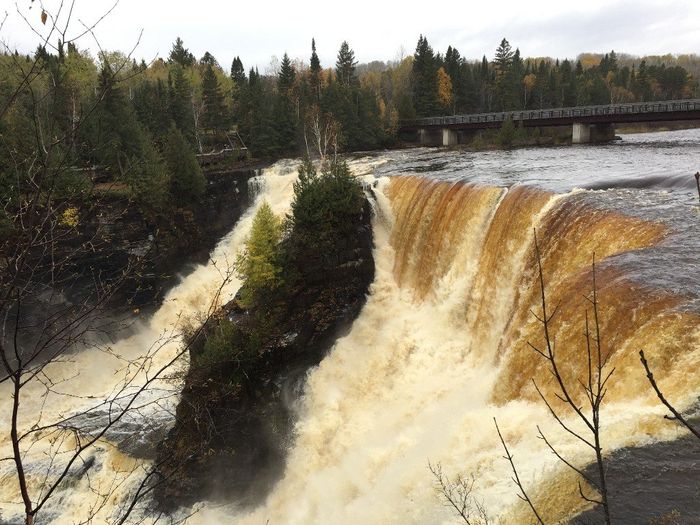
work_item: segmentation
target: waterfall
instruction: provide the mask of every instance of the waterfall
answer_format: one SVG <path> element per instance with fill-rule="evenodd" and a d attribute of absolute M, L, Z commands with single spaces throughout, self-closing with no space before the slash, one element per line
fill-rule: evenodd
<path fill-rule="evenodd" d="M 137 326 L 134 334 L 109 346 L 101 345 L 79 350 L 48 365 L 43 374 L 55 384 L 55 391 L 47 391 L 39 381 L 30 382 L 22 391 L 20 429 L 27 429 L 36 423 L 45 424 L 84 410 L 112 396 L 129 380 L 133 386 L 124 393 L 134 392 L 145 381 L 144 370 L 126 362 L 151 360 L 150 370 L 155 370 L 172 360 L 182 349 L 181 329 L 194 324 L 215 307 L 232 299 L 242 283 L 229 271 L 250 230 L 255 212 L 265 199 L 277 215 L 286 213 L 291 201 L 296 174 L 289 162 L 281 162 L 251 180 L 251 189 L 257 195 L 253 204 L 231 231 L 215 247 L 207 264 L 199 265 L 166 295 L 161 306 L 150 319 Z M 167 378 L 154 384 L 138 398 L 137 405 L 144 407 L 128 416 L 92 449 L 85 452 L 83 461 L 95 462 L 96 466 L 89 471 L 89 475 L 69 480 L 52 499 L 48 507 L 40 516 L 39 523 L 79 523 L 93 511 L 90 504 L 99 500 L 92 491 L 113 492 L 108 502 L 97 514 L 95 522 L 105 522 L 113 512 L 119 512 L 116 503 L 139 483 L 144 471 L 136 468 L 142 462 L 119 450 L 114 443 L 134 433 L 134 428 L 146 433 L 150 428 L 171 425 L 180 387 L 177 372 L 187 366 L 187 354 L 166 373 Z M 54 476 L 63 465 L 61 451 L 70 451 L 75 443 L 70 441 L 54 443 L 46 433 L 35 435 L 25 459 L 30 488 L 37 487 L 48 470 Z M 3 461 L 0 465 L 0 521 L 21 520 L 22 513 L 13 462 Z M 0 429 L 0 458 L 12 455 L 9 437 L 11 410 L 11 386 L 8 382 L 0 385 Z M 80 472 L 83 464 L 80 460 L 73 472 Z M 58 460 L 53 464 L 49 461 L 52 456 Z M 96 426 L 102 422 L 98 416 Z"/>
<path fill-rule="evenodd" d="M 448 475 L 474 476 L 474 494 L 494 519 L 507 523 L 529 523 L 528 512 L 518 497 L 492 421 L 496 417 L 518 465 L 520 475 L 547 522 L 562 521 L 583 508 L 575 480 L 537 437 L 536 424 L 579 468 L 591 463 L 593 455 L 555 423 L 531 386 L 533 377 L 550 397 L 555 392 L 544 362 L 526 344 L 542 342 L 541 328 L 531 314 L 539 305 L 533 232 L 537 231 L 549 302 L 559 307 L 552 327 L 564 376 L 572 382 L 586 371 L 582 320 L 591 290 L 591 260 L 595 252 L 604 350 L 615 370 L 603 410 L 603 445 L 606 451 L 683 436 L 677 424 L 663 419 L 664 411 L 648 385 L 636 353 L 643 347 L 664 389 L 681 409 L 696 401 L 700 388 L 700 323 L 697 314 L 684 306 L 684 298 L 652 287 L 630 275 L 617 261 L 665 242 L 668 226 L 590 205 L 582 191 L 556 194 L 527 185 L 501 187 L 405 176 L 377 179 L 374 191 L 375 278 L 366 305 L 347 335 L 338 340 L 325 359 L 308 372 L 284 475 L 262 506 L 254 510 L 201 503 L 189 523 L 286 524 L 438 524 L 459 522 L 437 493 L 427 462 L 439 463 Z M 278 214 L 288 210 L 294 177 L 289 163 L 279 163 L 263 177 L 257 202 L 213 251 L 210 263 L 197 268 L 167 295 L 160 310 L 132 336 L 113 345 L 108 353 L 99 347 L 74 354 L 69 362 L 51 365 L 50 376 L 69 380 L 63 387 L 100 398 L 113 390 L 123 365 L 118 356 L 138 357 L 163 334 L 175 334 L 185 321 L 206 312 L 222 281 L 221 270 L 232 262 L 248 232 L 258 204 L 265 198 Z M 54 523 L 74 523 L 85 517 L 89 487 L 85 477 L 76 477 L 71 487 L 62 490 L 44 520 Z M 106 490 L 137 462 L 105 440 L 92 455 L 101 468 L 92 469 L 89 482 Z M 41 388 L 26 394 L 23 409 L 26 427 L 43 407 L 47 419 L 79 410 L 76 400 L 44 395 Z M 16 495 L 10 464 L 2 461 L 0 495 L 3 521 L 21 515 Z M 153 394 L 163 399 L 157 408 L 140 416 L 166 421 L 177 400 L 172 382 Z M 49 468 L 44 455 L 50 446 L 40 439 L 27 455 L 31 479 Z M 128 478 L 95 521 L 105 521 L 115 509 L 119 496 L 134 488 L 139 479 Z M 176 353 L 182 340 L 174 336 L 157 355 L 163 362 Z M 223 289 L 222 301 L 234 295 L 240 283 L 234 278 Z M 0 436 L 0 457 L 7 456 L 6 434 Z M 4 407 L 0 426 L 9 428 L 9 413 Z M 8 402 L 7 384 L 0 386 L 0 400 Z M 354 172 L 368 173 L 367 167 L 356 161 Z M 566 423 L 580 429 L 579 422 L 565 418 Z"/>
<path fill-rule="evenodd" d="M 524 185 L 507 189 L 415 177 L 396 177 L 379 180 L 374 224 L 376 277 L 366 306 L 347 336 L 339 340 L 321 364 L 309 373 L 285 475 L 261 508 L 236 514 L 236 523 L 431 524 L 459 522 L 436 493 L 427 462 L 440 463 L 448 475 L 475 476 L 474 495 L 502 523 L 529 523 L 528 511 L 519 500 L 492 421 L 496 416 L 525 482 L 547 522 L 564 519 L 582 508 L 576 481 L 537 437 L 536 424 L 580 468 L 592 462 L 594 456 L 556 424 L 530 384 L 533 377 L 551 397 L 555 389 L 544 362 L 526 344 L 542 342 L 541 327 L 531 314 L 539 306 L 533 231 L 537 230 L 550 304 L 560 306 L 553 328 L 565 377 L 572 382 L 586 371 L 583 318 L 591 288 L 591 255 L 596 254 L 603 348 L 615 370 L 603 411 L 603 443 L 606 451 L 680 436 L 683 431 L 661 416 L 664 412 L 647 383 L 636 352 L 642 347 L 651 358 L 665 389 L 683 407 L 697 399 L 700 382 L 700 332 L 698 315 L 679 308 L 682 298 L 637 283 L 614 264 L 616 255 L 642 250 L 664 241 L 666 226 L 590 206 L 579 191 L 558 195 Z M 214 523 L 236 511 L 204 508 L 195 522 Z M 565 422 L 578 430 L 581 424 L 568 418 Z"/>

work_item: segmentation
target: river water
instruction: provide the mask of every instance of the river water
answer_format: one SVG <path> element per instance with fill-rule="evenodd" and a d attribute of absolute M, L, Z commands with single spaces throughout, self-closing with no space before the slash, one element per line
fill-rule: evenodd
<path fill-rule="evenodd" d="M 551 400 L 557 393 L 544 365 L 527 343 L 541 344 L 541 328 L 530 314 L 538 300 L 534 270 L 534 231 L 538 235 L 549 299 L 561 307 L 553 328 L 566 377 L 574 383 L 584 372 L 582 318 L 591 290 L 591 261 L 595 253 L 605 354 L 615 371 L 603 411 L 605 451 L 612 453 L 683 438 L 683 430 L 663 418 L 664 411 L 649 388 L 636 354 L 644 347 L 665 391 L 683 408 L 692 407 L 700 393 L 700 267 L 700 217 L 694 173 L 700 169 L 700 129 L 626 136 L 612 144 L 471 153 L 423 148 L 357 156 L 350 161 L 354 172 L 373 185 L 376 277 L 366 305 L 351 330 L 308 375 L 284 477 L 259 509 L 202 503 L 190 519 L 193 523 L 385 524 L 390 523 L 460 523 L 436 491 L 428 463 L 440 463 L 447 476 L 475 477 L 473 498 L 504 523 L 530 523 L 530 516 L 518 498 L 492 422 L 496 416 L 523 478 L 547 522 L 566 521 L 585 509 L 575 479 L 537 438 L 537 423 L 561 452 L 582 469 L 591 462 L 591 454 L 554 422 L 530 385 L 533 378 Z M 163 306 L 135 337 L 116 343 L 110 352 L 87 352 L 77 360 L 84 370 L 100 370 L 95 377 L 83 374 L 71 387 L 100 396 L 113 390 L 109 377 L 118 369 L 113 353 L 135 353 L 185 318 L 205 312 L 221 283 L 221 261 L 233 259 L 249 229 L 253 209 L 265 198 L 282 214 L 290 204 L 293 161 L 281 161 L 263 173 L 257 203 L 213 252 L 218 265 L 200 266 L 171 291 Z M 77 523 L 90 511 L 84 501 L 97 499 L 95 484 L 105 489 L 124 479 L 93 522 L 107 522 L 118 514 L 119 498 L 139 484 L 132 467 L 137 460 L 112 447 L 108 437 L 91 459 L 98 467 L 90 480 L 78 474 L 49 507 L 43 522 Z M 0 520 L 20 521 L 11 465 L 3 461 Z M 64 414 L 72 410 L 67 397 L 47 406 L 38 390 L 27 408 L 27 426 L 39 410 Z M 633 515 L 617 510 L 618 523 L 643 523 L 670 510 L 661 501 Z M 51 447 L 40 441 L 27 454 L 38 484 Z M 167 423 L 177 398 L 160 393 L 157 414 L 146 410 L 141 417 Z M 231 296 L 239 284 L 234 280 L 226 284 L 224 298 Z M 177 338 L 166 349 L 164 360 L 177 352 Z M 54 371 L 58 378 L 72 377 L 73 369 Z M 7 410 L 2 410 L 0 428 L 9 428 Z M 562 411 L 563 421 L 576 426 L 575 420 Z M 129 422 L 132 433 L 138 417 Z"/>

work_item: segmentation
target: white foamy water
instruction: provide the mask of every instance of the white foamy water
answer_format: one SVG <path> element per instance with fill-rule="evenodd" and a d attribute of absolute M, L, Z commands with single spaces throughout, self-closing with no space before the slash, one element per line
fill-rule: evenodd
<path fill-rule="evenodd" d="M 112 399 L 127 382 L 129 386 L 121 395 L 123 405 L 146 380 L 147 376 L 174 360 L 182 351 L 181 330 L 232 298 L 241 284 L 230 269 L 250 230 L 254 214 L 265 199 L 276 213 L 281 215 L 287 212 L 293 192 L 292 186 L 296 176 L 289 162 L 280 162 L 250 182 L 257 194 L 255 202 L 234 227 L 215 247 L 207 264 L 199 265 L 166 295 L 161 306 L 150 319 L 138 326 L 134 334 L 108 347 L 98 347 L 82 350 L 46 367 L 43 374 L 57 385 L 50 393 L 39 380 L 31 382 L 22 390 L 19 426 L 24 431 L 35 425 L 47 425 L 99 404 L 99 400 Z M 94 513 L 93 523 L 106 523 L 119 513 L 118 501 L 139 483 L 147 465 L 122 453 L 106 438 L 83 454 L 72 471 L 79 471 L 87 460 L 96 462 L 87 474 L 59 489 L 39 516 L 38 523 L 72 524 L 81 522 Z M 72 450 L 73 442 L 54 443 L 43 433 L 23 441 L 24 461 L 31 490 L 37 495 L 47 473 L 49 481 L 62 469 L 68 456 L 59 452 Z M 143 408 L 123 419 L 130 425 L 124 432 L 136 427 L 171 423 L 178 397 L 179 380 L 156 381 L 136 399 L 134 406 Z M 13 462 L 3 461 L 0 465 L 0 521 L 23 522 Z M 9 437 L 11 410 L 9 381 L 0 387 L 0 399 L 3 404 L 0 414 L 0 458 L 12 455 Z M 164 372 L 163 377 L 182 372 L 187 365 L 187 353 Z M 127 361 L 148 364 L 142 368 L 126 365 Z M 106 502 L 98 493 L 112 493 Z M 112 434 L 121 433 L 118 425 Z"/>

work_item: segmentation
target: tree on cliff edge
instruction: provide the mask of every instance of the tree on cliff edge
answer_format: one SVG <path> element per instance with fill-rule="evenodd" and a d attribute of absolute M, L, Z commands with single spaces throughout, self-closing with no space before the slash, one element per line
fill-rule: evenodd
<path fill-rule="evenodd" d="M 246 308 L 250 308 L 261 293 L 267 290 L 274 290 L 280 283 L 281 266 L 279 262 L 279 251 L 278 246 L 282 236 L 282 224 L 280 219 L 275 215 L 267 202 L 263 202 L 254 218 L 250 234 L 245 243 L 244 249 L 238 256 L 234 266 L 236 271 L 245 284 L 241 289 L 239 303 Z"/>

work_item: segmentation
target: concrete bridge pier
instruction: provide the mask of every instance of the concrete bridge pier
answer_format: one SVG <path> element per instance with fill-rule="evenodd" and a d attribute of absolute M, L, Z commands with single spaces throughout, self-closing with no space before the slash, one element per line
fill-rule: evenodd
<path fill-rule="evenodd" d="M 594 124 L 574 123 L 572 131 L 572 144 L 580 144 L 600 142 L 604 142 L 614 140 L 615 136 L 615 129 L 614 124 L 610 123 L 600 124 Z"/>
<path fill-rule="evenodd" d="M 457 131 L 447 128 L 442 128 L 442 146 L 453 146 L 459 144 L 459 139 Z"/>
<path fill-rule="evenodd" d="M 419 144 L 426 146 L 435 146 L 440 144 L 442 136 L 439 129 L 422 128 L 418 130 L 418 136 Z"/>

